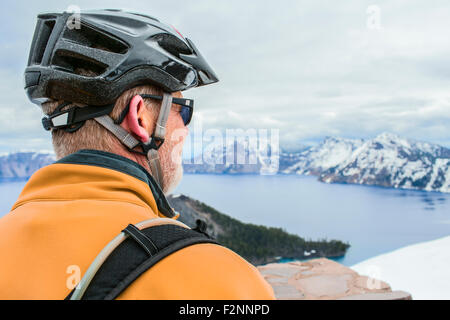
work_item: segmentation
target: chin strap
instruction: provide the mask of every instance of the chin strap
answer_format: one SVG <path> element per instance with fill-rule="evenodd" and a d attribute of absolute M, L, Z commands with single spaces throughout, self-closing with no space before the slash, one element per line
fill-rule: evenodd
<path fill-rule="evenodd" d="M 153 177 L 163 191 L 164 190 L 162 169 L 159 157 L 158 150 L 164 142 L 166 130 L 166 125 L 172 104 L 172 95 L 169 93 L 164 93 L 160 111 L 154 132 L 147 143 L 143 143 L 132 136 L 133 135 L 117 124 L 108 115 L 104 115 L 93 118 L 118 138 L 130 151 L 145 155 L 147 156 L 149 166 Z M 143 149 L 143 153 L 132 149 L 140 145 Z"/>

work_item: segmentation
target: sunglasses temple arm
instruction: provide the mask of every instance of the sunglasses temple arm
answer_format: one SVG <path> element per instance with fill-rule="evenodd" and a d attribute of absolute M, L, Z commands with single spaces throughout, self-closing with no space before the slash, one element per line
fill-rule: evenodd
<path fill-rule="evenodd" d="M 190 99 L 180 98 L 173 98 L 173 100 L 172 102 L 176 104 L 188 107 L 193 107 L 194 100 Z"/>

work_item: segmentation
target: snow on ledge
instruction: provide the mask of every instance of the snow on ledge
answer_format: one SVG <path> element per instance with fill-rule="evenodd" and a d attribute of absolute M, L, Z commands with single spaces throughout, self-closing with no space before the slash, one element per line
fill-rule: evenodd
<path fill-rule="evenodd" d="M 354 270 L 360 274 L 370 276 L 376 278 L 381 279 L 389 284 L 393 290 L 404 290 L 409 292 L 414 300 L 427 299 L 450 299 L 450 236 L 439 239 L 412 245 L 384 254 L 380 255 L 357 264 L 351 267 Z"/>

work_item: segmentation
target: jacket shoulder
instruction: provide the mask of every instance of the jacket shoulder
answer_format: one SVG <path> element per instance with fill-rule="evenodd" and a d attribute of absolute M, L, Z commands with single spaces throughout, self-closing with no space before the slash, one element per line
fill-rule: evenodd
<path fill-rule="evenodd" d="M 190 246 L 173 253 L 156 264 L 137 279 L 120 295 L 118 299 L 194 299 L 246 299 L 250 300 L 261 299 L 274 299 L 274 294 L 272 289 L 256 268 L 234 252 L 220 245 L 205 243 Z"/>

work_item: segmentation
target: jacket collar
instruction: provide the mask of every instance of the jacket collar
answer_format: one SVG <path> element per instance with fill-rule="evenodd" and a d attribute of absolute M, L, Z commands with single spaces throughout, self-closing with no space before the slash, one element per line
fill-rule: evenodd
<path fill-rule="evenodd" d="M 165 216 L 169 218 L 175 218 L 177 215 L 170 206 L 163 192 L 153 178 L 144 167 L 133 161 L 120 155 L 98 150 L 82 149 L 55 162 L 61 164 L 77 164 L 95 166 L 111 169 L 130 175 L 144 182 L 148 185 L 157 205 L 158 210 Z"/>

